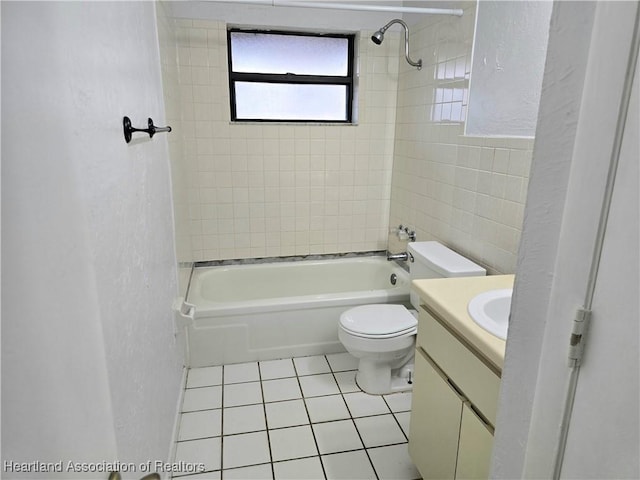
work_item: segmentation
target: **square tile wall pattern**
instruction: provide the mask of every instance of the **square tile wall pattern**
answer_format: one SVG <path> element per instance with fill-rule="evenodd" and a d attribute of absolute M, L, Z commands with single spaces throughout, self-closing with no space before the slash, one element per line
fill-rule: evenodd
<path fill-rule="evenodd" d="M 213 20 L 177 19 L 170 25 L 175 43 L 161 43 L 165 57 L 172 54 L 178 65 L 164 65 L 165 83 L 175 90 L 173 103 L 169 98 L 169 110 L 179 117 L 180 132 L 176 129 L 171 141 L 179 144 L 171 151 L 175 183 L 178 251 L 182 262 L 188 249 L 194 261 L 380 250 L 386 247 L 390 203 L 398 71 L 399 32 L 389 32 L 384 44 L 377 47 L 364 36 L 357 49 L 357 120 L 354 124 L 230 122 L 230 113 L 226 22 Z"/>
<path fill-rule="evenodd" d="M 175 472 L 172 477 L 186 480 L 205 479 L 419 479 L 420 475 L 411 461 L 408 452 L 408 435 L 411 400 L 411 391 L 379 396 L 363 393 L 355 383 L 357 360 L 348 353 L 335 354 L 189 369 L 182 407 L 175 460 L 176 464 L 203 464 L 205 472 Z"/>
<path fill-rule="evenodd" d="M 464 2 L 459 5 L 464 11 L 463 17 L 429 16 L 411 27 L 412 56 L 423 59 L 423 69 L 419 72 L 404 62 L 400 62 L 390 214 L 390 225 L 408 225 L 415 229 L 418 240 L 437 240 L 483 266 L 492 274 L 515 273 L 518 248 L 521 234 L 534 139 L 524 137 L 478 137 L 465 135 L 465 121 L 469 93 L 471 61 L 477 2 Z"/>

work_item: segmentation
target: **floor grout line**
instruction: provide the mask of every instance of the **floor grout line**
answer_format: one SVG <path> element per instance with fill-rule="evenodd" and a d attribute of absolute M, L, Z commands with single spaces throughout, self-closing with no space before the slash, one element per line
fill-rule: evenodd
<path fill-rule="evenodd" d="M 372 460 L 369 454 L 361 433 L 358 428 L 348 403 L 344 397 L 344 393 L 339 388 L 342 399 L 346 406 L 350 416 L 351 421 L 362 444 L 366 456 L 377 480 L 379 480 L 379 476 L 376 470 Z M 335 376 L 335 372 L 332 372 L 333 377 L 337 385 L 337 379 Z M 354 382 L 357 388 L 361 388 L 357 384 L 355 377 L 354 378 Z M 351 393 L 358 393 L 356 392 L 348 392 Z"/>
<path fill-rule="evenodd" d="M 225 386 L 224 380 L 225 370 L 224 366 L 222 366 L 221 380 L 222 384 L 221 389 L 221 424 L 220 429 L 221 427 L 220 450 L 220 472 L 221 472 L 220 476 L 222 477 L 222 473 L 224 469 L 224 406 L 225 390 L 224 386 Z"/>
<path fill-rule="evenodd" d="M 264 390 L 263 386 L 262 373 L 260 369 L 260 362 L 256 362 L 258 370 L 258 376 L 260 383 L 260 388 L 262 399 L 262 401 L 264 420 L 267 437 L 267 442 L 269 453 L 270 465 L 272 477 L 275 479 L 275 472 L 271 442 L 270 430 L 269 428 L 266 407 L 267 402 L 265 400 Z"/>
<path fill-rule="evenodd" d="M 263 465 L 270 465 L 272 479 L 276 478 L 276 464 L 315 458 L 320 462 L 324 480 L 329 478 L 322 457 L 364 451 L 376 480 L 380 480 L 380 475 L 376 469 L 369 451 L 375 449 L 404 445 L 408 444 L 408 435 L 404 430 L 397 416 L 401 413 L 410 413 L 410 409 L 394 411 L 388 399 L 383 395 L 379 395 L 388 411 L 359 416 L 354 416 L 354 412 L 347 402 L 346 395 L 356 393 L 364 393 L 355 382 L 355 368 L 348 370 L 333 367 L 327 355 L 321 355 L 322 359 L 329 367 L 329 372 L 316 372 L 302 363 L 298 366 L 295 361 L 297 357 L 288 359 L 293 367 L 294 375 L 272 378 L 273 372 L 269 374 L 270 378 L 264 379 L 260 361 L 246 363 L 255 363 L 258 373 L 261 402 L 229 406 L 225 406 L 225 387 L 257 382 L 250 380 L 225 384 L 225 381 L 227 366 L 221 366 L 221 385 L 200 385 L 193 387 L 185 387 L 185 390 L 190 390 L 220 386 L 220 408 L 202 408 L 195 410 L 184 411 L 182 405 L 179 414 L 203 412 L 213 410 L 220 410 L 220 469 L 206 472 L 219 475 L 224 480 L 224 472 Z M 242 465 L 225 468 L 224 461 L 224 437 L 265 432 L 269 457 L 269 462 Z M 311 431 L 316 454 L 274 461 L 270 432 L 307 426 Z M 314 425 L 337 423 L 349 420 L 357 434 L 361 447 L 322 454 L 320 450 Z M 391 414 L 405 441 L 388 443 L 367 447 L 357 424 L 356 419 L 382 417 Z M 227 409 L 260 405 L 265 427 L 254 430 L 226 434 L 224 428 L 224 413 Z M 273 427 L 269 425 L 267 414 L 267 405 L 287 402 L 301 400 L 306 417 L 305 423 Z M 326 420 L 312 421 L 308 403 L 312 398 L 339 397 L 345 405 L 348 417 Z M 265 398 L 264 381 L 295 379 L 301 397 L 293 398 L 285 398 L 267 402 Z M 301 379 L 321 375 L 330 375 L 337 388 L 338 392 L 319 395 L 305 396 Z M 340 383 L 336 375 L 353 372 L 356 391 L 344 391 Z M 175 443 L 179 443 L 215 438 L 218 436 L 209 436 L 179 440 Z M 341 377 L 343 382 L 350 382 L 346 375 Z M 173 478 L 190 479 L 188 475 Z M 298 371 L 304 366 L 305 375 Z M 320 357 L 320 355 L 313 355 L 309 357 Z"/>
<path fill-rule="evenodd" d="M 297 380 L 306 414 L 309 422 L 309 427 L 311 431 L 317 453 L 318 453 L 318 459 L 320 463 L 323 474 L 325 480 L 327 479 L 327 475 L 325 467 L 322 461 L 321 455 L 316 435 L 311 422 L 311 416 L 309 412 L 305 396 L 302 387 L 295 362 L 292 358 L 292 361 L 296 375 Z"/>

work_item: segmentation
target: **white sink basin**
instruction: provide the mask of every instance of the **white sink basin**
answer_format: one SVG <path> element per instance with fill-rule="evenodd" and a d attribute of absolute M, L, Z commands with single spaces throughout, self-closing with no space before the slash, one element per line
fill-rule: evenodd
<path fill-rule="evenodd" d="M 468 305 L 468 312 L 474 322 L 490 333 L 502 339 L 506 339 L 508 328 L 508 322 L 511 304 L 512 288 L 486 291 L 472 298 Z"/>

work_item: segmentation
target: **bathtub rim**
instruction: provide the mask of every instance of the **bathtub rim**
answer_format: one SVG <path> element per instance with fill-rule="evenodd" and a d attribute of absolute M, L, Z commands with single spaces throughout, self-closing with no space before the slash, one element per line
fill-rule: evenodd
<path fill-rule="evenodd" d="M 362 256 L 321 259 L 296 260 L 289 262 L 280 261 L 272 264 L 267 262 L 233 264 L 209 266 L 194 266 L 190 281 L 190 286 L 187 299 L 188 303 L 195 306 L 194 319 L 248 314 L 253 313 L 294 310 L 305 307 L 326 307 L 355 304 L 362 304 L 362 300 L 367 299 L 369 303 L 409 303 L 409 296 L 411 285 L 409 274 L 401 265 L 395 262 L 389 262 L 389 271 L 398 275 L 402 285 L 385 289 L 363 290 L 351 290 L 325 294 L 305 295 L 230 302 L 215 302 L 200 296 L 198 287 L 199 275 L 206 274 L 206 270 L 231 268 L 237 269 L 266 268 L 275 265 L 301 263 L 315 264 L 320 263 L 355 263 L 376 261 L 382 263 L 379 255 Z M 388 260 L 384 259 L 385 265 Z"/>

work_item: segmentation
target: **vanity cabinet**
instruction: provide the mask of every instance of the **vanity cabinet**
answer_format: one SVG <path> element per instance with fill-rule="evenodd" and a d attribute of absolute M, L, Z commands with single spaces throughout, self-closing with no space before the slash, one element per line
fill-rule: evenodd
<path fill-rule="evenodd" d="M 421 307 L 416 346 L 415 369 L 409 442 L 409 451 L 413 461 L 424 479 L 488 479 L 500 380 L 500 371 L 483 357 L 444 321 Z"/>

